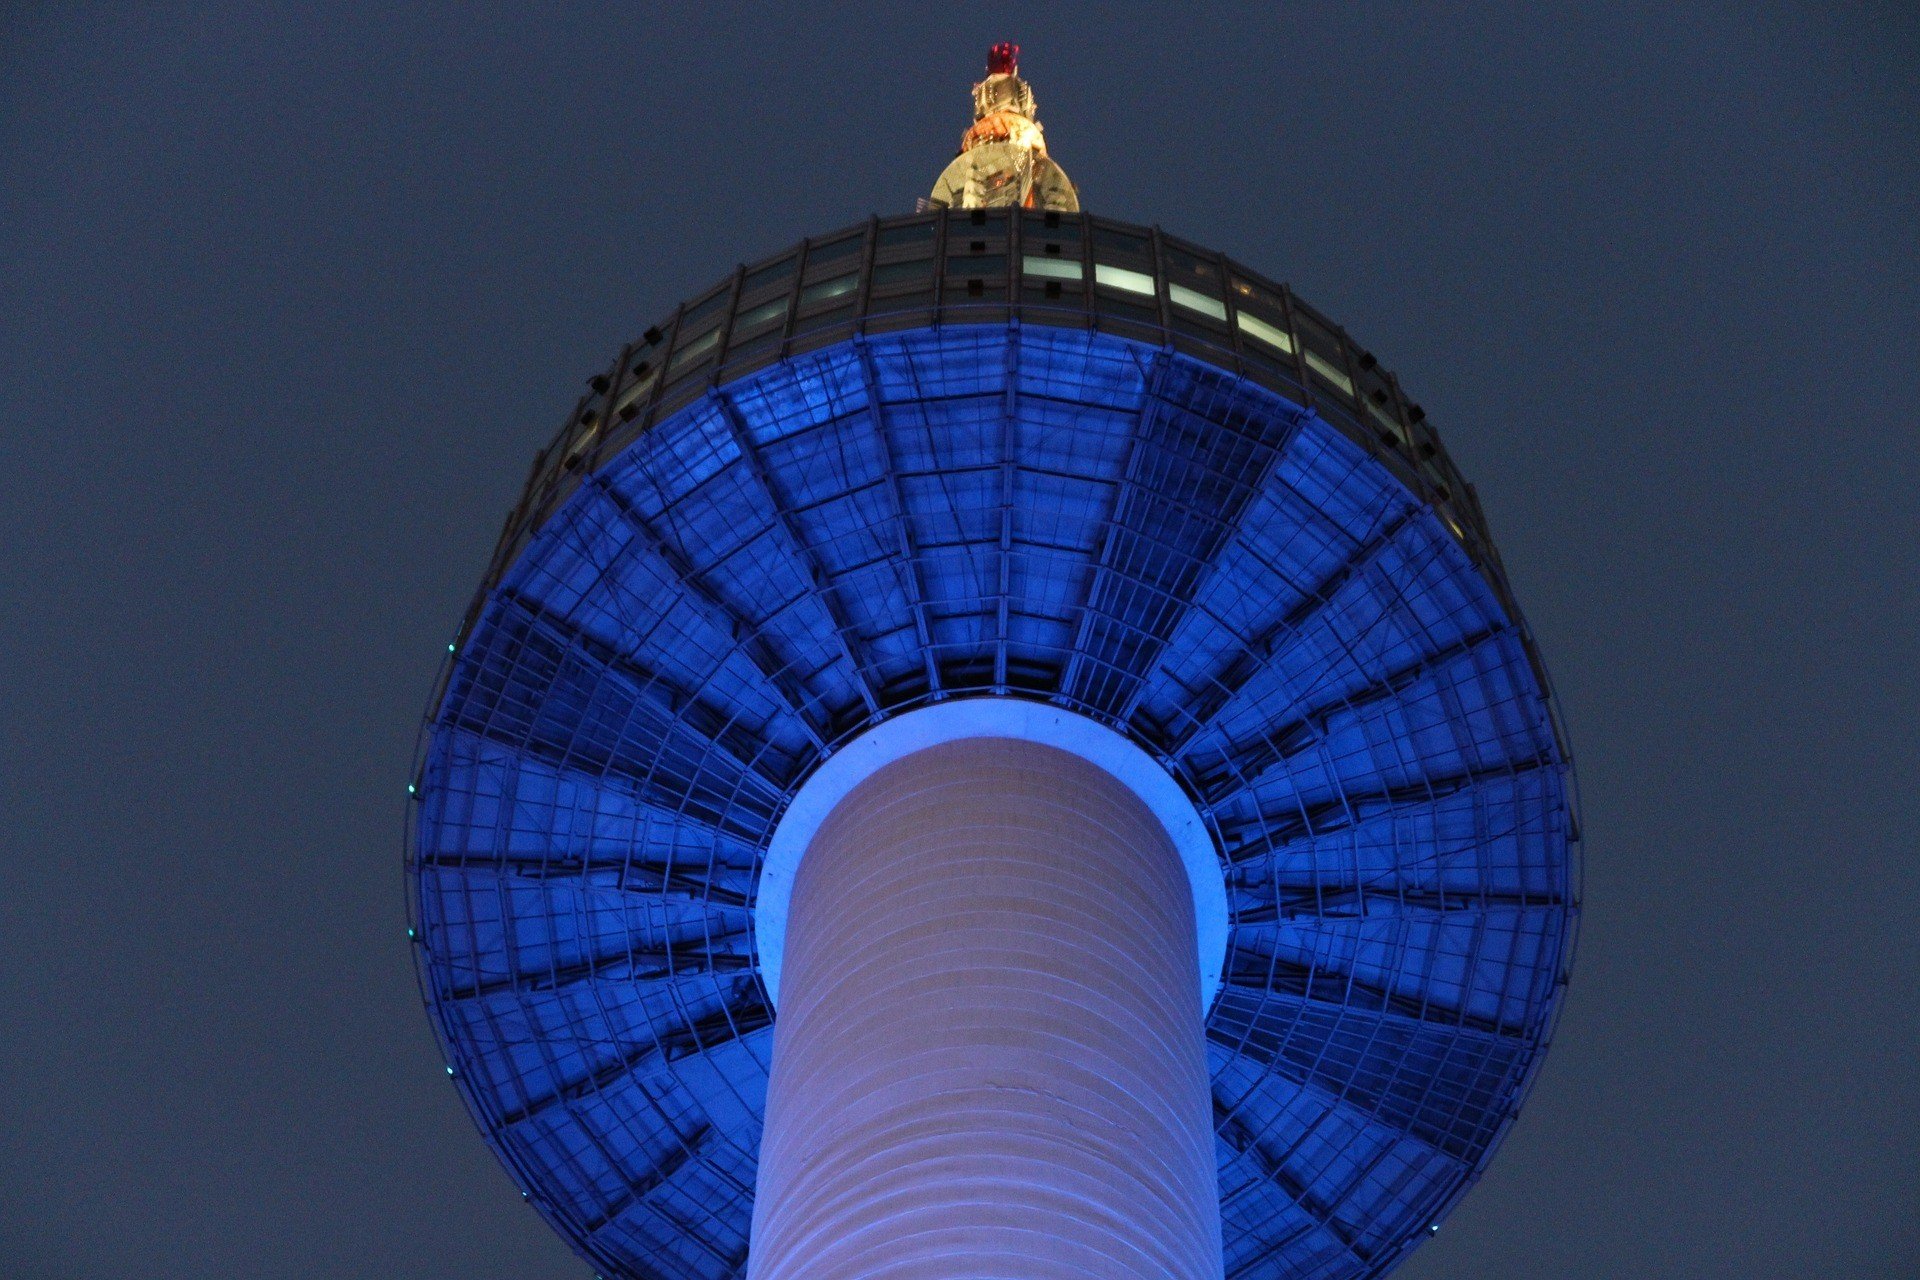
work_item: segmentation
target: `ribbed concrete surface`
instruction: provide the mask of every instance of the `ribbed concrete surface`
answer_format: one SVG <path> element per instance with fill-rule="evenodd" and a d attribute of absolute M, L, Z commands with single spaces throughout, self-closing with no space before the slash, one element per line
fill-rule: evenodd
<path fill-rule="evenodd" d="M 748 1271 L 754 1280 L 1214 1280 L 1222 1275 L 1217 1186 L 1199 1003 L 1192 899 L 1184 870 L 1162 828 L 1129 790 L 1092 765 L 1052 747 L 1006 739 L 970 739 L 935 746 L 884 767 L 849 794 L 824 822 L 802 861 L 794 885 Z"/>

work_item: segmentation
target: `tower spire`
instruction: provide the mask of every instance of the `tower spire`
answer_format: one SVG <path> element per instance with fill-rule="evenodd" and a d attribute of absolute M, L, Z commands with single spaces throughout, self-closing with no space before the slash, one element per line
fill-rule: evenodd
<path fill-rule="evenodd" d="M 977 208 L 1015 206 L 1072 211 L 1079 210 L 1077 188 L 1047 153 L 1042 126 L 1037 121 L 1034 94 L 1018 70 L 1019 45 L 1001 41 L 989 48 L 986 78 L 973 86 L 973 123 L 963 134 L 958 155 L 940 175 L 926 203 L 933 207 Z"/>

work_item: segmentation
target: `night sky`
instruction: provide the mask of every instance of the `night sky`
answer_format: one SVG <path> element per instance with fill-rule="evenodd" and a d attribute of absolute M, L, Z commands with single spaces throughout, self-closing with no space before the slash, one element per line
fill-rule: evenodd
<path fill-rule="evenodd" d="M 418 1002 L 405 937 L 400 850 L 410 752 L 432 678 L 532 456 L 620 344 L 735 265 L 872 214 L 909 211 L 955 149 L 988 42 L 1018 39 L 1052 147 L 1096 213 L 1162 225 L 1288 281 L 1395 368 L 1475 482 L 1567 709 L 1585 799 L 1587 912 L 1569 1005 L 1533 1097 L 1488 1174 L 1403 1278 L 1912 1276 L 1920 1271 L 1920 786 L 1920 17 L 1909 4 L 1535 5 L 988 6 L 822 5 L 415 9 L 356 24 L 342 7 L 0 9 L 0 949 L 0 1273 L 30 1278 L 583 1277 L 590 1274 L 520 1199 L 458 1104 Z"/>

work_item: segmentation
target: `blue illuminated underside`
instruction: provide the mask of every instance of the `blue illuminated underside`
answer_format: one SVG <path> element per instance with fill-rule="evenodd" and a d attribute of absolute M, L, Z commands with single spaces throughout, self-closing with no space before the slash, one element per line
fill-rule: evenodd
<path fill-rule="evenodd" d="M 1344 1278 L 1381 1273 L 1402 1257 L 1477 1174 L 1519 1102 L 1550 1025 L 1573 925 L 1567 776 L 1521 631 L 1441 520 L 1362 449 L 1317 417 L 1211 365 L 1100 333 L 1001 326 L 951 326 L 853 339 L 725 386 L 657 425 L 578 489 L 508 568 L 457 658 L 429 741 L 416 842 L 417 923 L 428 990 L 462 1092 L 524 1191 L 605 1275 L 716 1278 L 743 1275 L 771 1037 L 748 913 L 761 851 L 783 806 L 824 750 L 893 712 L 940 697 L 998 694 L 1049 699 L 1115 726 L 1161 758 L 1205 809 L 1221 847 L 1234 923 L 1226 983 L 1208 1018 L 1228 1275 Z"/>

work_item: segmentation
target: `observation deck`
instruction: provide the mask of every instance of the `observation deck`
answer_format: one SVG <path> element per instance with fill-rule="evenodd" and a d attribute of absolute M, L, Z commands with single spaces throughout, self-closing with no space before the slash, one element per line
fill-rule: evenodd
<path fill-rule="evenodd" d="M 1228 1276 L 1378 1276 L 1429 1233 L 1480 1172 L 1518 1109 L 1549 1036 L 1572 952 L 1579 878 L 1570 764 L 1542 666 L 1476 499 L 1421 410 L 1368 351 L 1279 283 L 1164 232 L 1077 213 L 977 208 L 871 220 L 735 271 L 623 348 L 535 461 L 437 683 L 422 739 L 408 865 L 418 973 L 461 1095 L 526 1196 L 605 1276 L 712 1280 L 744 1275 L 774 1011 L 756 925 L 764 858 L 782 816 L 808 778 L 868 730 L 923 707 L 974 698 L 1026 700 L 1107 726 L 1160 764 L 1205 821 L 1228 906 L 1224 965 L 1205 1020 Z"/>

